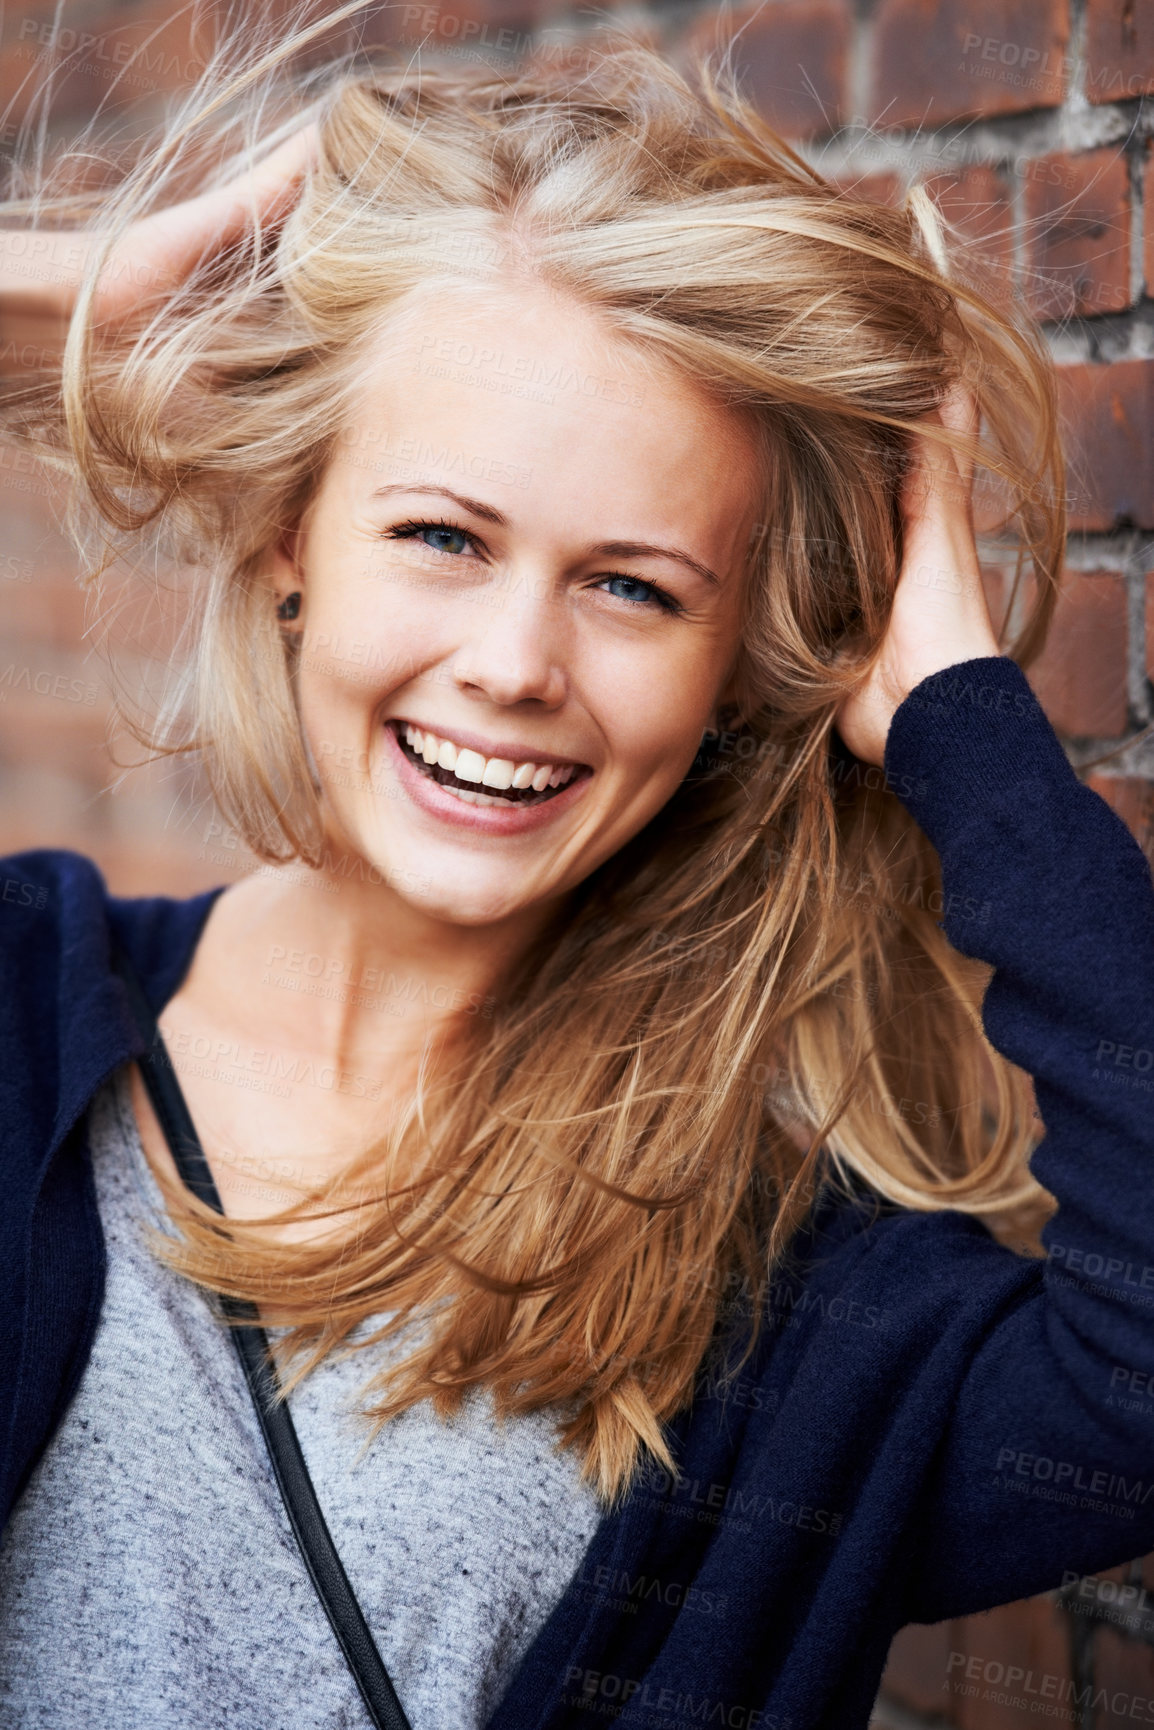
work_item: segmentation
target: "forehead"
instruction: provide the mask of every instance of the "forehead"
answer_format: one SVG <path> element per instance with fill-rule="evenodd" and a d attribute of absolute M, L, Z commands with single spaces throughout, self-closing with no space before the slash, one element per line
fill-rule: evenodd
<path fill-rule="evenodd" d="M 667 359 L 614 329 L 608 318 L 574 298 L 535 282 L 435 287 L 414 295 L 376 329 L 366 344 L 348 420 L 346 445 L 374 454 L 373 468 L 391 482 L 408 478 L 426 485 L 454 485 L 447 472 L 492 483 L 500 510 L 548 488 L 553 512 L 576 518 L 597 510 L 634 521 L 600 525 L 641 539 L 673 517 L 681 529 L 717 538 L 717 521 L 755 516 L 757 453 L 752 430 Z"/>

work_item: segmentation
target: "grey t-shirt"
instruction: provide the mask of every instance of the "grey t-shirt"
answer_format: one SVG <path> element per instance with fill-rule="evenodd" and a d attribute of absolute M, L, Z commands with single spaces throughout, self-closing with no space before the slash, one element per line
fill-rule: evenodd
<path fill-rule="evenodd" d="M 205 1295 L 150 1254 L 140 1223 L 147 1218 L 167 1229 L 160 1191 L 143 1155 L 123 1072 L 93 1103 L 90 1128 L 98 1201 L 108 1247 L 108 1284 L 94 1345 L 75 1397 L 17 1504 L 0 1548 L 0 1726 L 7 1730 L 360 1730 L 369 1720 L 292 1538 L 239 1362 Z M 357 1399 L 380 1346 L 341 1360 L 328 1359 L 292 1394 L 291 1408 L 314 1484 L 339 1552 L 414 1730 L 470 1730 L 485 1724 L 529 1645 L 581 1562 L 601 1511 L 546 1413 L 498 1424 L 487 1395 L 477 1394 L 447 1423 L 419 1405 L 387 1424 L 368 1450 Z"/>

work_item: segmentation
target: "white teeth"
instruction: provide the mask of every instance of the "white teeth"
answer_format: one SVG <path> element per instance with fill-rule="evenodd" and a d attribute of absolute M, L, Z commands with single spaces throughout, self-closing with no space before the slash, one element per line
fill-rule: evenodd
<path fill-rule="evenodd" d="M 471 782 L 481 783 L 487 760 L 479 753 L 470 749 L 463 749 L 456 753 L 456 761 L 452 767 L 459 778 Z"/>
<path fill-rule="evenodd" d="M 511 789 L 516 765 L 511 760 L 499 759 L 489 759 L 485 764 L 482 779 L 483 785 L 499 789 Z"/>
<path fill-rule="evenodd" d="M 566 785 L 576 772 L 575 765 L 538 764 L 531 762 L 517 763 L 510 759 L 488 758 L 472 748 L 460 748 L 451 741 L 409 723 L 403 723 L 403 737 L 410 749 L 430 766 L 437 765 L 465 781 L 500 791 L 532 789 L 539 793 Z M 467 803 L 508 805 L 508 801 L 450 788 Z"/>
<path fill-rule="evenodd" d="M 510 803 L 506 800 L 489 796 L 479 792 L 457 788 L 446 788 L 453 796 L 466 803 L 479 806 L 502 806 L 508 809 Z"/>

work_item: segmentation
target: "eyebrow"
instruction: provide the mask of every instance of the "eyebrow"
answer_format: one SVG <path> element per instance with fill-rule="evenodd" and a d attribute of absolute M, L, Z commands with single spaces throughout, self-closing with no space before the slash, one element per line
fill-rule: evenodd
<path fill-rule="evenodd" d="M 653 556 L 671 559 L 684 565 L 712 585 L 721 586 L 721 577 L 682 549 L 643 542 L 610 541 L 597 544 L 590 549 L 590 555 L 614 558 L 630 558 Z M 501 527 L 508 527 L 508 519 L 493 507 L 455 492 L 447 487 L 396 483 L 376 488 L 371 496 L 375 499 L 382 499 L 398 493 L 445 498 L 484 520 Z"/>

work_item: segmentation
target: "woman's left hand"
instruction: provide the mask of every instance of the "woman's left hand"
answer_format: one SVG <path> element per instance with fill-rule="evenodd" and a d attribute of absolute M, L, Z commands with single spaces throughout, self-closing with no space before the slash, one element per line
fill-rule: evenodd
<path fill-rule="evenodd" d="M 106 262 L 96 293 L 94 311 L 97 322 L 117 323 L 137 310 L 151 295 L 167 292 L 185 278 L 204 255 L 224 250 L 257 221 L 268 226 L 284 218 L 299 197 L 304 177 L 317 152 L 318 127 L 312 122 L 293 134 L 254 169 L 247 170 L 225 185 L 161 209 L 134 222 L 116 244 Z M 85 235 L 89 250 L 97 237 Z"/>
<path fill-rule="evenodd" d="M 985 598 L 973 528 L 972 493 L 973 464 L 944 446 L 920 436 L 915 442 L 911 467 L 902 488 L 900 506 L 904 528 L 904 552 L 889 625 L 877 658 L 865 683 L 839 707 L 835 726 L 851 751 L 864 761 L 881 766 L 890 723 L 899 704 L 920 681 L 943 668 L 974 658 L 1001 654 Z M 973 397 L 962 386 L 955 386 L 929 420 L 977 436 L 979 415 Z"/>

